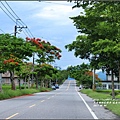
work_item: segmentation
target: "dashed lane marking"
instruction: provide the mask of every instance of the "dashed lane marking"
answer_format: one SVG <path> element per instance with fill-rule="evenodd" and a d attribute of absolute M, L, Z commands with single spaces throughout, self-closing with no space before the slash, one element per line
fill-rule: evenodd
<path fill-rule="evenodd" d="M 15 116 L 19 114 L 20 113 L 16 113 L 6 118 L 6 120 L 7 120 L 14 117 Z"/>
<path fill-rule="evenodd" d="M 29 106 L 29 108 L 33 107 L 37 104 L 32 104 L 34 105 Z"/>
<path fill-rule="evenodd" d="M 42 102 L 46 101 L 44 100 L 40 101 Z"/>

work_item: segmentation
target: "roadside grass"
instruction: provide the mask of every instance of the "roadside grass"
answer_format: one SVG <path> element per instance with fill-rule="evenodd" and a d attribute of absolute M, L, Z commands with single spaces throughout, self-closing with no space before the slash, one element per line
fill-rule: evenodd
<path fill-rule="evenodd" d="M 92 89 L 83 89 L 81 90 L 80 91 L 80 92 L 85 94 L 94 99 L 94 101 L 98 103 L 98 104 L 103 106 L 105 108 L 111 111 L 115 114 L 119 116 L 120 116 L 120 90 L 115 90 L 116 95 L 114 100 L 113 98 L 112 100 L 111 91 L 113 90 L 97 90 L 93 91 Z"/>
<path fill-rule="evenodd" d="M 24 95 L 29 95 L 34 93 L 43 92 L 48 92 L 52 90 L 51 88 L 46 88 L 44 87 L 45 88 L 34 89 L 36 88 L 24 89 L 20 89 L 22 90 L 18 89 L 18 88 L 18 86 L 16 87 L 17 89 L 15 90 L 11 90 L 11 85 L 3 85 L 2 88 L 3 90 L 0 94 L 0 100 L 8 99 L 11 98 Z"/>
<path fill-rule="evenodd" d="M 44 88 L 40 88 L 40 92 L 48 92 L 52 90 L 52 88 L 48 88 L 42 87 Z"/>

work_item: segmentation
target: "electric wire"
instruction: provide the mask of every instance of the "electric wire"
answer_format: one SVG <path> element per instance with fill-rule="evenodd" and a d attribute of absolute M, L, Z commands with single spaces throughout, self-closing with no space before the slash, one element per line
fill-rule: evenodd
<path fill-rule="evenodd" d="M 24 36 L 25 34 L 26 38 L 28 36 L 23 29 Z"/>
<path fill-rule="evenodd" d="M 26 27 L 26 25 L 19 17 L 15 12 L 6 1 L 5 2 L 9 8 L 14 14 L 17 18 L 19 20 L 23 23 L 21 24 L 18 20 L 18 22 L 23 26 L 22 24 L 24 24 Z"/>
<path fill-rule="evenodd" d="M 10 6 L 6 1 L 5 2 L 11 10 L 17 17 L 19 20 L 20 18 L 18 16 Z"/>
<path fill-rule="evenodd" d="M 26 29 L 23 30 L 25 34 L 25 31 L 26 31 L 27 34 L 30 36 L 30 38 L 35 38 Z M 24 31 L 25 30 L 25 31 Z M 25 35 L 26 35 L 26 34 Z M 27 37 L 27 36 L 26 37 Z"/>
<path fill-rule="evenodd" d="M 12 21 L 16 23 L 16 21 L 4 10 L 0 5 L 0 7 L 6 14 Z"/>
<path fill-rule="evenodd" d="M 34 39 L 34 37 L 29 28 L 28 29 L 28 30 L 32 36 Z"/>
<path fill-rule="evenodd" d="M 5 33 L 1 28 L 0 31 L 3 31 L 1 32 Z"/>
<path fill-rule="evenodd" d="M 0 7 L 3 11 L 14 23 L 16 23 L 16 25 L 19 25 L 19 26 L 21 25 L 24 26 L 25 24 L 26 28 L 27 28 L 27 30 L 25 29 L 24 33 L 26 35 L 28 34 L 28 36 L 34 37 L 29 28 L 27 26 L 19 17 L 15 12 L 15 11 L 10 7 L 10 5 L 5 1 L 6 5 L 9 7 L 9 9 L 5 6 L 4 3 L 3 3 L 0 0 L 2 6 L 0 6 Z M 5 8 L 4 10 L 3 7 Z M 11 13 L 11 11 L 13 12 Z M 14 15 L 12 13 L 14 13 Z M 25 33 L 26 30 L 26 33 Z M 2 7 L 2 6 L 4 6 Z M 7 9 L 5 10 L 5 9 Z M 9 9 L 11 9 L 9 10 Z M 10 11 L 10 10 L 12 10 Z M 14 20 L 14 19 L 16 19 Z M 26 33 L 28 33 L 26 34 Z M 7 11 L 7 12 L 6 11 Z M 10 16 L 11 15 L 11 16 Z M 23 31 L 23 30 L 22 30 Z"/>
<path fill-rule="evenodd" d="M 11 14 L 11 16 L 13 16 L 13 17 L 15 20 L 21 20 L 18 16 L 12 9 L 9 4 L 5 1 L 6 4 L 9 7 L 9 9 L 4 5 L 4 3 L 2 3 L 2 1 L 0 1 L 1 3 L 7 11 Z M 16 22 L 17 25 L 17 22 L 23 26 L 23 24 L 22 23 L 20 23 L 20 21 L 18 21 Z M 14 13 L 14 15 L 9 11 L 9 9 Z M 16 15 L 14 16 L 14 15 Z M 17 16 L 15 17 L 15 16 Z M 17 17 L 17 18 L 16 18 Z"/>
<path fill-rule="evenodd" d="M 3 1 L 0 1 L 3 6 L 14 19 L 17 19 L 15 17 L 8 9 L 2 2 Z M 15 22 L 16 24 L 16 21 Z"/>
<path fill-rule="evenodd" d="M 23 26 L 25 25 L 26 26 L 27 26 L 18 16 L 6 1 L 5 2 L 11 10 L 16 16 L 22 22 Z M 27 32 L 27 30 L 25 29 L 26 32 L 31 36 L 34 37 L 29 28 L 27 27 L 27 29 L 28 29 L 29 33 Z M 30 34 L 29 33 L 30 33 Z M 31 35 L 30 34 L 31 34 Z"/>

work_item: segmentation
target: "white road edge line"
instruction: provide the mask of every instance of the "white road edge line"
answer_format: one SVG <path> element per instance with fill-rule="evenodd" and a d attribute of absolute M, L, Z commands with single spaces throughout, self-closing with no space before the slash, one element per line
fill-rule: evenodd
<path fill-rule="evenodd" d="M 7 118 L 5 119 L 9 119 L 19 114 L 20 113 L 15 113 L 17 114 L 14 114 Z"/>
<path fill-rule="evenodd" d="M 76 90 L 77 92 L 80 97 L 86 106 L 93 117 L 94 119 L 98 119 L 94 112 L 92 110 L 83 98 L 77 90 L 76 88 Z"/>

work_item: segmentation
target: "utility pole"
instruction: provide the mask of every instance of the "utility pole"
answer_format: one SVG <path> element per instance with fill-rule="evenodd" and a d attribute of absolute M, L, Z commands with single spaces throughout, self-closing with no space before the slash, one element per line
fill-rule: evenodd
<path fill-rule="evenodd" d="M 95 90 L 95 69 L 93 67 L 93 84 L 92 89 Z"/>
<path fill-rule="evenodd" d="M 35 53 L 33 53 L 33 61 L 32 72 L 34 72 L 34 65 Z M 31 83 L 32 81 L 32 86 L 33 88 L 34 80 L 34 73 L 32 73 L 32 78 Z"/>
<path fill-rule="evenodd" d="M 14 28 L 14 36 L 16 36 L 17 32 L 17 28 L 21 28 L 19 29 L 22 30 L 22 28 L 27 28 L 27 26 L 17 26 L 17 21 L 22 19 L 16 19 L 16 24 Z"/>
<path fill-rule="evenodd" d="M 2 73 L 0 73 L 0 92 L 2 92 Z"/>

